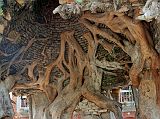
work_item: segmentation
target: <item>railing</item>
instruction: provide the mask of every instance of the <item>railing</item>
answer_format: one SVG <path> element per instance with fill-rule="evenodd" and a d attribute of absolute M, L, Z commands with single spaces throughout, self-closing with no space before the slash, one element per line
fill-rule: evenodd
<path fill-rule="evenodd" d="M 119 101 L 122 105 L 122 111 L 125 112 L 132 111 L 136 111 L 135 107 L 135 103 L 133 98 L 133 94 L 131 88 L 129 87 L 130 88 L 125 90 L 121 89 L 120 90 L 119 97 Z"/>
<path fill-rule="evenodd" d="M 25 117 L 29 115 L 29 108 L 27 104 L 27 100 L 25 96 L 21 97 L 22 96 L 18 96 L 17 99 L 17 106 L 16 104 L 17 111 L 22 117 L 25 116 Z"/>

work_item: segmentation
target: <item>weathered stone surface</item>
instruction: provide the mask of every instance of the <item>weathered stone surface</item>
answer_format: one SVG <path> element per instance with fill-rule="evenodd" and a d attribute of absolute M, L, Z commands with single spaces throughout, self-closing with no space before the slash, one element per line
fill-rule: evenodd
<path fill-rule="evenodd" d="M 89 100 L 85 99 L 80 102 L 79 103 L 77 106 L 75 110 L 79 111 L 79 110 L 83 112 L 84 114 L 89 115 L 100 115 L 105 112 L 107 112 L 107 110 L 105 109 L 101 109 L 93 103 L 88 101 Z"/>

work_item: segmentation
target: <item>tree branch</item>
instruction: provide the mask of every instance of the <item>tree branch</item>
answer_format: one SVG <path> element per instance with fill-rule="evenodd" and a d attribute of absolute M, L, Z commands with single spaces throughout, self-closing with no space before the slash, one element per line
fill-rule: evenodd
<path fill-rule="evenodd" d="M 113 32 L 111 36 L 109 33 L 99 29 L 98 27 L 97 29 L 97 26 L 89 24 L 86 20 L 82 19 L 79 21 L 86 26 L 93 34 L 98 34 L 106 38 L 115 43 L 125 51 L 124 48 L 124 46 L 119 42 L 119 38 L 120 39 L 122 38 L 120 38 L 114 33 Z M 114 37 L 115 35 L 116 37 L 116 38 Z M 92 21 L 94 21 L 93 19 Z M 116 39 L 117 37 L 118 39 Z"/>
<path fill-rule="evenodd" d="M 121 64 L 117 62 L 109 62 L 105 60 L 101 60 L 103 61 L 96 60 L 95 64 L 96 63 L 95 65 L 101 68 L 107 69 L 110 70 L 125 69 L 121 66 Z"/>

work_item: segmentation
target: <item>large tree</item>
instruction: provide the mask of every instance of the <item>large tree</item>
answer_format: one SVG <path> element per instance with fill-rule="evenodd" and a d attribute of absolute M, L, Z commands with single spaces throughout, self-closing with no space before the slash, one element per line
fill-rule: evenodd
<path fill-rule="evenodd" d="M 67 119 L 72 118 L 72 114 L 79 102 L 84 98 L 94 103 L 99 107 L 114 112 L 117 119 L 122 119 L 121 110 L 121 105 L 116 101 L 102 94 L 102 90 L 109 90 L 118 85 L 125 85 L 130 81 L 134 88 L 135 99 L 137 103 L 137 117 L 141 119 L 159 119 L 159 108 L 160 104 L 159 85 L 160 73 L 159 75 L 160 61 L 159 53 L 160 43 L 159 26 L 158 22 L 159 18 L 159 13 L 157 10 L 160 4 L 158 1 L 112 1 L 60 1 L 61 5 L 58 2 L 50 0 L 22 1 L 6 0 L 4 4 L 4 17 L 3 22 L 8 21 L 3 31 L 3 37 L 0 44 L 0 65 L 1 87 L 0 98 L 7 102 L 7 107 L 2 103 L 0 114 L 0 118 L 9 116 L 13 116 L 8 92 L 13 91 L 15 94 L 28 95 L 32 101 L 31 107 L 32 111 L 31 118 L 54 119 Z M 140 10 L 144 5 L 142 13 L 140 16 Z M 140 20 L 154 21 L 149 23 Z"/>

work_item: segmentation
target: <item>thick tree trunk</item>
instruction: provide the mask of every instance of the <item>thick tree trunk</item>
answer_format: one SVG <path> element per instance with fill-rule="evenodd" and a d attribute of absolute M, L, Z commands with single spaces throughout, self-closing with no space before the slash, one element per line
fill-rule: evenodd
<path fill-rule="evenodd" d="M 160 109 L 157 103 L 157 95 L 155 81 L 154 81 L 156 77 L 154 77 L 152 72 L 150 71 L 146 71 L 144 74 L 143 79 L 141 81 L 139 88 L 139 96 L 140 94 L 139 101 L 140 115 L 140 119 L 160 119 Z"/>
<path fill-rule="evenodd" d="M 137 88 L 133 87 L 132 86 L 133 97 L 135 102 L 136 114 L 136 119 L 140 119 L 140 115 L 138 114 L 140 114 L 139 109 L 139 92 Z"/>
<path fill-rule="evenodd" d="M 17 80 L 21 77 L 15 76 L 8 76 L 4 81 L 0 80 L 0 118 L 5 117 L 12 117 L 14 115 L 13 108 L 11 103 L 11 99 L 10 98 L 9 93 L 14 85 L 16 80 Z"/>
<path fill-rule="evenodd" d="M 160 88 L 160 75 L 158 67 L 157 69 L 152 68 L 154 69 L 149 69 L 149 70 L 144 72 L 142 78 L 139 88 L 140 96 L 139 101 L 140 113 L 141 119 L 160 119 L 160 92 L 159 94 Z M 155 21 L 151 27 L 153 32 L 153 36 L 155 47 L 156 50 L 159 55 L 160 51 L 159 53 L 160 44 L 159 46 L 160 40 L 160 34 L 159 36 L 160 30 L 160 24 Z M 160 62 L 158 60 L 154 62 Z M 157 66 L 159 66 L 158 64 Z"/>
<path fill-rule="evenodd" d="M 57 96 L 57 97 L 49 107 L 49 109 L 48 107 L 49 111 L 52 115 L 52 119 L 70 119 L 72 116 L 72 114 L 76 106 L 79 101 L 79 99 L 81 95 L 80 91 L 67 91 L 67 93 L 66 93 L 61 92 L 63 93 Z"/>
<path fill-rule="evenodd" d="M 110 112 L 105 112 L 107 113 L 102 113 L 101 116 L 102 119 L 112 119 L 111 116 Z"/>
<path fill-rule="evenodd" d="M 5 117 L 12 117 L 14 113 L 13 114 L 13 109 L 11 104 L 11 100 L 9 95 L 9 91 L 6 87 L 5 82 L 1 81 L 0 84 L 0 118 Z"/>
<path fill-rule="evenodd" d="M 33 113 L 32 110 L 33 112 L 32 107 L 32 98 L 30 94 L 28 97 L 29 109 L 29 119 L 33 119 Z"/>
<path fill-rule="evenodd" d="M 45 108 L 48 107 L 49 103 L 48 99 L 46 97 L 45 93 L 41 92 L 38 92 L 33 95 L 31 95 L 32 101 L 32 111 L 33 117 L 31 118 L 36 119 L 43 119 L 44 113 Z M 46 114 L 46 118 L 47 117 L 46 119 L 51 119 L 49 116 L 49 115 Z"/>

